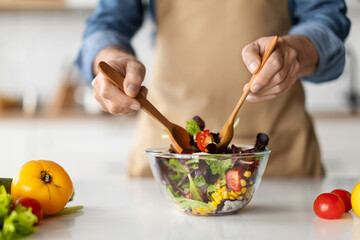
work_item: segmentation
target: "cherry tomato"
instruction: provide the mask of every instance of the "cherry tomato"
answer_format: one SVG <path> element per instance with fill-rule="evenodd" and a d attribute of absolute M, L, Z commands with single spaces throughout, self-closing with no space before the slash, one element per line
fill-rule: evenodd
<path fill-rule="evenodd" d="M 32 213 L 36 216 L 37 216 L 38 221 L 34 224 L 36 225 L 42 220 L 43 214 L 43 210 L 41 204 L 36 200 L 32 198 L 31 198 L 23 197 L 25 198 L 20 198 L 14 202 L 18 205 L 22 205 L 22 206 L 27 208 L 31 207 L 32 209 Z"/>
<path fill-rule="evenodd" d="M 317 216 L 321 218 L 328 219 L 339 219 L 344 214 L 345 210 L 345 205 L 344 203 L 338 195 L 331 193 L 323 193 L 318 196 L 315 200 L 313 206 L 314 211 Z"/>
<path fill-rule="evenodd" d="M 206 147 L 210 142 L 211 144 L 212 140 L 210 130 L 206 130 L 199 132 L 196 136 L 196 142 L 198 147 L 202 152 L 206 152 Z"/>
<path fill-rule="evenodd" d="M 341 198 L 345 205 L 345 212 L 347 212 L 352 209 L 351 202 L 351 193 L 345 190 L 341 189 L 336 189 L 330 192 L 333 193 L 337 195 Z"/>
<path fill-rule="evenodd" d="M 73 185 L 69 176 L 63 168 L 58 164 L 52 161 L 44 160 L 34 160 L 26 163 L 19 169 L 12 181 L 11 192 L 13 202 L 20 198 L 25 197 L 33 198 L 40 202 L 41 206 L 42 206 L 44 215 L 51 215 L 55 214 L 64 208 L 73 193 Z"/>
<path fill-rule="evenodd" d="M 241 186 L 240 181 L 243 177 L 244 170 L 241 168 L 236 168 L 238 169 L 234 169 L 230 170 L 227 172 L 225 177 L 226 183 L 228 187 L 229 188 L 234 191 L 237 192 L 241 190 Z"/>

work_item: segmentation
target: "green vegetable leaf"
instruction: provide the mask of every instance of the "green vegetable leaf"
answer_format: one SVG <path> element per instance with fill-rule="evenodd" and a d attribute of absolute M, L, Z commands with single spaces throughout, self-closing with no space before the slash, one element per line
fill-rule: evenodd
<path fill-rule="evenodd" d="M 224 179 L 226 170 L 234 166 L 233 165 L 231 162 L 231 159 L 224 160 L 210 159 L 210 158 L 205 160 L 206 162 L 209 166 L 213 175 L 218 174 L 221 179 Z"/>
<path fill-rule="evenodd" d="M 196 136 L 201 130 L 199 126 L 196 122 L 195 120 L 190 120 L 192 121 L 186 121 L 186 127 L 188 134 L 190 134 L 192 136 Z"/>
<path fill-rule="evenodd" d="M 200 207 L 201 208 L 212 210 L 214 210 L 212 206 L 208 203 L 203 203 L 205 202 L 189 199 L 186 198 L 181 196 L 181 197 L 174 196 L 174 195 L 172 192 L 172 186 L 168 185 L 167 190 L 169 194 L 174 201 L 179 204 L 180 208 L 184 210 L 188 210 L 188 209 L 192 210 Z"/>
<path fill-rule="evenodd" d="M 37 217 L 32 213 L 31 208 L 26 208 L 20 205 L 17 206 L 14 210 L 10 212 L 11 196 L 10 194 L 7 194 L 4 186 L 0 186 L 0 239 L 6 240 L 28 235 L 33 232 L 39 228 L 34 227 L 33 224 L 38 221 Z"/>
<path fill-rule="evenodd" d="M 200 178 L 193 178 L 193 181 L 196 187 L 200 187 L 208 185 L 207 184 L 204 177 L 202 176 L 198 177 Z M 185 183 L 180 186 L 186 193 L 189 192 L 190 188 L 190 182 L 187 182 Z"/>
<path fill-rule="evenodd" d="M 50 216 L 51 217 L 56 216 L 60 216 L 74 213 L 84 208 L 84 206 L 80 205 L 77 206 L 67 207 L 64 208 L 59 212 L 55 214 Z"/>
<path fill-rule="evenodd" d="M 0 227 L 1 227 L 5 219 L 10 210 L 11 196 L 9 193 L 8 195 L 5 188 L 2 184 L 0 187 Z M 1 228 L 0 229 L 1 231 Z"/>
<path fill-rule="evenodd" d="M 212 192 L 216 192 L 217 189 L 216 189 L 215 185 L 211 184 L 212 185 L 208 185 L 207 190 L 208 193 Z"/>
<path fill-rule="evenodd" d="M 32 213 L 31 208 L 26 208 L 20 205 L 19 205 L 4 219 L 2 232 L 1 239 L 12 239 L 17 237 L 24 236 L 28 235 L 37 230 L 38 228 L 32 225 L 38 221 L 37 217 L 33 214 Z"/>
<path fill-rule="evenodd" d="M 197 158 L 193 159 L 192 159 L 185 162 L 187 165 L 195 163 L 199 163 L 199 159 Z"/>
<path fill-rule="evenodd" d="M 190 172 L 176 159 L 173 158 L 169 160 L 170 167 L 174 170 L 178 172 L 186 173 Z"/>
<path fill-rule="evenodd" d="M 185 177 L 185 174 L 181 172 L 178 171 L 177 174 L 169 174 L 168 176 L 173 182 L 177 184 L 179 181 Z"/>
<path fill-rule="evenodd" d="M 190 174 L 188 174 L 188 176 L 190 184 L 190 193 L 191 199 L 195 200 L 202 201 L 202 193 L 196 186 Z"/>

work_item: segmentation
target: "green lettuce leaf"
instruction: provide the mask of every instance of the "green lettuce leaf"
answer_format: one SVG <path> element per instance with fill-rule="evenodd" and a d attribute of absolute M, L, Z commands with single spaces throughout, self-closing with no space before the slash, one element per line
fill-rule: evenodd
<path fill-rule="evenodd" d="M 172 187 L 170 184 L 167 188 L 167 190 L 172 199 L 178 204 L 179 204 L 180 208 L 184 210 L 188 210 L 188 209 L 192 210 L 200 207 L 205 209 L 214 210 L 212 206 L 208 203 L 203 203 L 205 202 L 189 199 L 182 196 L 180 197 L 173 196 L 175 195 L 172 192 Z"/>
<path fill-rule="evenodd" d="M 232 168 L 234 164 L 231 163 L 231 159 L 224 160 L 210 159 L 206 159 L 205 161 L 209 166 L 213 175 L 218 174 L 221 179 L 224 179 L 225 177 L 225 173 L 227 169 Z"/>
<path fill-rule="evenodd" d="M 24 236 L 28 235 L 37 230 L 38 228 L 32 225 L 38 221 L 37 217 L 33 214 L 32 213 L 32 209 L 30 208 L 26 208 L 20 205 L 18 205 L 10 214 L 10 215 L 5 218 L 3 225 L 2 234 L 4 239 L 12 239 L 17 237 Z"/>
<path fill-rule="evenodd" d="M 207 184 L 204 177 L 202 176 L 198 177 L 200 178 L 193 178 L 193 181 L 196 187 L 200 187 L 208 185 Z M 187 182 L 185 183 L 180 186 L 184 191 L 186 194 L 190 189 L 190 182 Z"/>
<path fill-rule="evenodd" d="M 179 181 L 185 177 L 185 174 L 181 172 L 178 171 L 177 174 L 169 174 L 168 176 L 173 182 L 177 184 Z"/>
<path fill-rule="evenodd" d="M 186 173 L 190 172 L 176 159 L 173 158 L 169 160 L 170 167 L 174 170 L 178 172 Z"/>
<path fill-rule="evenodd" d="M 192 121 L 186 121 L 186 127 L 188 134 L 190 134 L 192 136 L 196 136 L 201 130 L 199 126 L 196 122 L 195 120 L 190 120 Z"/>
<path fill-rule="evenodd" d="M 216 192 L 217 189 L 216 189 L 215 185 L 211 184 L 212 185 L 208 185 L 207 190 L 208 193 L 212 192 Z"/>
<path fill-rule="evenodd" d="M 11 196 L 9 193 L 8 195 L 5 188 L 2 184 L 0 187 L 0 227 L 1 227 L 2 227 L 4 220 L 10 211 Z M 0 231 L 1 229 L 3 228 L 0 228 Z"/>
<path fill-rule="evenodd" d="M 190 193 L 191 199 L 195 200 L 202 201 L 202 193 L 196 186 L 190 174 L 188 174 L 188 177 L 190 185 Z"/>
<path fill-rule="evenodd" d="M 28 235 L 37 230 L 38 228 L 33 226 L 34 223 L 38 221 L 37 217 L 32 213 L 31 208 L 26 208 L 20 205 L 17 206 L 14 210 L 10 212 L 11 196 L 10 194 L 7 194 L 4 186 L 0 186 L 0 239 L 8 240 Z"/>

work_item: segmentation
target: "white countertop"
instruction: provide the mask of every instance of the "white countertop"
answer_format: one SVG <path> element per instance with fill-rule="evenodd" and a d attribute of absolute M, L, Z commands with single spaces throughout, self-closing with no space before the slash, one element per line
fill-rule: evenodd
<path fill-rule="evenodd" d="M 317 218 L 313 212 L 312 207 L 313 202 L 317 195 L 323 192 L 328 192 L 336 188 L 342 188 L 350 191 L 359 179 L 329 179 L 319 180 L 315 179 L 287 180 L 264 179 L 250 204 L 237 214 L 224 216 L 210 217 L 189 216 L 174 209 L 161 194 L 160 190 L 153 179 L 129 179 L 123 176 L 111 176 L 88 180 L 74 180 L 76 192 L 75 199 L 70 205 L 84 205 L 84 209 L 76 213 L 59 217 L 45 219 L 40 223 L 39 230 L 26 239 L 162 239 L 166 240 L 173 239 L 185 240 L 192 239 L 200 240 L 205 239 L 293 239 L 324 239 L 328 240 L 337 239 L 360 239 L 360 219 L 353 212 L 347 213 L 340 220 L 325 220 Z"/>

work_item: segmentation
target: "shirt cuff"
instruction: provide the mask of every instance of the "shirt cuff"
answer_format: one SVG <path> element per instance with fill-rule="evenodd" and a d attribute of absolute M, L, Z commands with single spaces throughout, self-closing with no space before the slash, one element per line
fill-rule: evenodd
<path fill-rule="evenodd" d="M 104 48 L 110 46 L 117 46 L 134 55 L 134 50 L 131 46 L 130 41 L 125 37 L 114 31 L 108 30 L 98 31 L 94 33 L 85 39 L 76 59 L 75 63 L 79 69 L 85 81 L 90 84 L 94 78 L 93 69 L 93 62 L 99 51 Z"/>
<path fill-rule="evenodd" d="M 330 28 L 322 24 L 311 22 L 298 24 L 292 27 L 289 32 L 290 35 L 298 35 L 296 34 L 304 35 L 310 39 L 314 45 L 318 53 L 319 60 L 317 68 L 314 74 L 303 78 L 304 80 L 316 83 L 318 83 L 332 80 L 340 76 L 343 71 L 345 64 L 345 48 L 343 43 L 340 38 L 337 37 Z"/>

